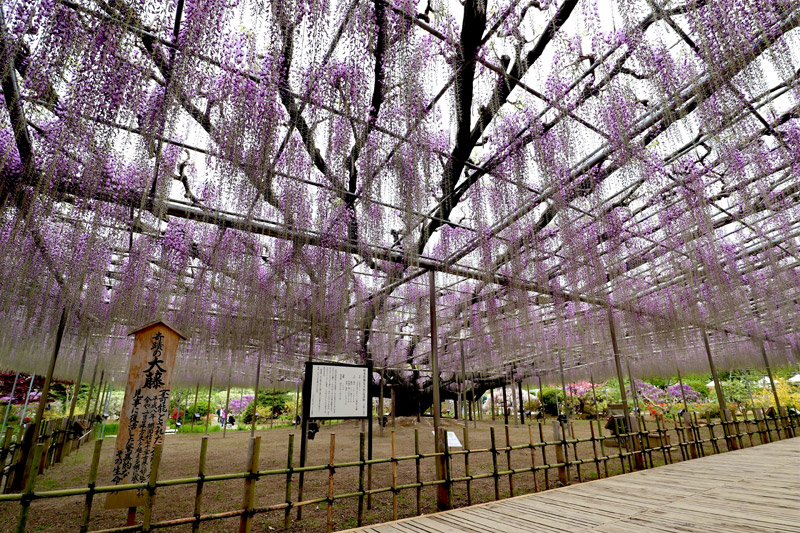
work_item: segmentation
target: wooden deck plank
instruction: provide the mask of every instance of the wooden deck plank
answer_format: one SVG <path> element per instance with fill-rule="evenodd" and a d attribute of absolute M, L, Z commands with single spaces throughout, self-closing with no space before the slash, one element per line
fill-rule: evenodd
<path fill-rule="evenodd" d="M 762 532 L 800 533 L 800 437 L 773 443 L 580 484 L 509 499 L 350 531 L 364 533 L 474 533 L 484 531 L 511 532 L 540 530 L 573 532 L 590 531 L 609 533 L 640 531 L 671 533 L 694 531 L 715 532 Z"/>

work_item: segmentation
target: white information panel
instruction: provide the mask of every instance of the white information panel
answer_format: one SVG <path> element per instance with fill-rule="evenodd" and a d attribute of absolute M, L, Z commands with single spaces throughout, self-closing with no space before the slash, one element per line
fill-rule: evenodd
<path fill-rule="evenodd" d="M 447 442 L 448 448 L 463 447 L 457 436 L 455 432 L 447 431 Z M 434 431 L 431 432 L 435 435 Z"/>
<path fill-rule="evenodd" d="M 309 419 L 334 418 L 365 418 L 369 415 L 368 396 L 369 374 L 368 367 L 329 365 L 314 363 L 311 375 L 309 410 Z"/>

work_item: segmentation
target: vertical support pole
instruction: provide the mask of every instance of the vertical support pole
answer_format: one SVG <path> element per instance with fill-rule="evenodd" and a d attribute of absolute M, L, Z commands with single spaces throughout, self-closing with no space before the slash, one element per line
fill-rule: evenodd
<path fill-rule="evenodd" d="M 203 436 L 201 442 L 201 446 L 198 471 L 198 480 L 196 488 L 196 493 L 194 507 L 194 513 L 195 521 L 192 525 L 192 533 L 198 533 L 200 525 L 199 518 L 201 514 L 203 489 L 204 483 L 206 458 L 207 454 L 208 436 Z"/>
<path fill-rule="evenodd" d="M 593 421 L 590 420 L 589 426 L 590 428 L 592 448 L 593 450 L 593 456 L 596 469 L 597 478 L 599 479 L 601 478 L 601 474 L 598 455 L 597 454 L 597 450 L 595 430 Z"/>
<path fill-rule="evenodd" d="M 20 415 L 20 424 L 22 425 L 25 418 L 30 397 L 32 393 L 36 375 L 35 373 L 31 375 L 29 387 L 23 407 L 23 409 Z"/>
<path fill-rule="evenodd" d="M 88 527 L 95 490 L 98 469 L 103 440 L 96 440 L 90 468 L 88 487 L 90 492 L 87 492 L 79 529 L 80 533 L 85 533 L 88 531 Z"/>
<path fill-rule="evenodd" d="M 494 485 L 494 492 L 495 500 L 500 500 L 499 485 L 499 478 L 497 460 L 497 452 L 495 432 L 495 427 L 491 425 L 490 430 L 490 451 L 492 458 L 492 470 Z"/>
<path fill-rule="evenodd" d="M 559 349 L 558 352 L 559 369 L 562 387 L 563 395 L 564 393 L 563 410 L 558 414 L 564 414 L 568 420 L 569 416 L 569 403 L 567 390 L 565 380 L 562 355 Z"/>
<path fill-rule="evenodd" d="M 101 397 L 104 392 L 104 383 L 107 387 L 107 383 L 105 383 L 104 378 L 105 369 L 102 369 L 100 379 L 98 385 L 97 395 L 95 399 L 95 403 L 94 407 L 91 411 L 94 415 L 91 421 L 93 425 L 100 407 L 101 403 Z M 88 403 L 87 405 L 87 412 L 88 410 Z"/>
<path fill-rule="evenodd" d="M 33 436 L 31 442 L 34 447 L 37 444 L 41 425 L 48 396 L 53 374 L 66 325 L 67 315 L 66 307 L 62 311 L 56 334 L 55 342 L 46 374 L 42 390 L 40 395 L 34 422 Z M 24 469 L 25 474 L 29 472 L 33 469 L 32 463 L 26 462 Z M 32 454 L 29 457 L 29 461 L 33 459 Z M 23 485 L 25 484 L 24 477 L 23 478 Z"/>
<path fill-rule="evenodd" d="M 421 515 L 421 474 L 421 467 L 419 437 L 419 431 L 416 427 L 414 431 L 415 455 L 416 490 L 416 514 L 417 516 Z"/>
<path fill-rule="evenodd" d="M 522 385 L 522 380 L 517 381 L 519 401 L 518 403 L 519 407 L 520 424 L 523 425 L 525 424 L 524 413 L 525 409 L 524 408 L 523 394 Z"/>
<path fill-rule="evenodd" d="M 26 480 L 24 491 L 24 497 L 21 501 L 21 508 L 17 528 L 17 533 L 24 533 L 26 529 L 26 525 L 31 501 L 33 495 L 36 478 L 38 474 L 38 467 L 43 450 L 43 445 L 35 445 L 33 453 L 31 455 L 31 466 L 32 470 Z"/>
<path fill-rule="evenodd" d="M 147 493 L 144 507 L 142 529 L 143 532 L 149 532 L 152 519 L 152 510 L 154 505 L 155 499 L 156 484 L 158 476 L 158 472 L 163 449 L 163 445 L 156 445 L 153 452 L 152 464 L 147 486 Z"/>
<path fill-rule="evenodd" d="M 85 343 L 79 368 L 79 373 L 75 385 L 75 389 L 70 404 L 67 420 L 67 431 L 69 431 L 72 424 L 78 396 L 80 391 L 82 378 L 84 373 L 86 357 L 88 345 L 88 339 Z M 60 461 L 61 457 L 61 448 L 59 448 L 56 461 Z M 66 436 L 65 434 L 62 438 L 62 447 Z"/>
<path fill-rule="evenodd" d="M 365 483 L 365 463 L 366 459 L 365 448 L 365 435 L 363 431 L 363 425 L 362 430 L 359 434 L 359 475 L 358 490 L 359 494 L 358 499 L 357 526 L 360 527 L 363 525 L 364 497 Z M 288 532 L 288 526 L 284 528 Z"/>
<path fill-rule="evenodd" d="M 509 471 L 508 477 L 510 496 L 513 497 L 514 495 L 513 471 L 512 467 L 511 446 L 510 439 L 509 426 L 505 425 L 506 456 L 507 468 Z"/>
<path fill-rule="evenodd" d="M 763 339 L 760 343 L 761 352 L 770 383 L 775 403 L 776 413 L 776 420 L 782 420 L 786 413 L 780 401 L 774 379 L 765 348 Z M 784 430 L 786 438 L 792 438 L 792 432 L 789 427 L 784 427 Z"/>
<path fill-rule="evenodd" d="M 181 427 L 184 428 L 185 426 L 185 416 L 188 410 L 188 405 L 190 388 L 186 387 L 185 394 L 184 404 L 184 408 L 182 412 L 181 423 Z M 180 409 L 180 404 L 179 407 Z"/>
<path fill-rule="evenodd" d="M 227 437 L 226 436 L 226 431 L 228 423 L 230 399 L 231 385 L 232 361 L 229 360 L 229 369 L 227 383 L 226 403 L 225 404 L 223 426 L 223 438 Z"/>
<path fill-rule="evenodd" d="M 396 396 L 395 385 L 390 386 L 391 402 L 392 403 L 391 408 L 391 423 L 393 428 L 396 427 Z"/>
<path fill-rule="evenodd" d="M 20 372 L 17 370 L 10 395 L 10 399 L 5 413 L 2 425 L 2 430 L 0 430 L 0 435 L 4 434 L 6 428 L 7 422 L 14 396 L 15 391 L 19 376 Z"/>
<path fill-rule="evenodd" d="M 369 417 L 368 415 L 367 456 L 368 460 L 371 461 L 373 457 L 373 407 L 371 399 L 368 408 Z M 372 466 L 370 463 L 367 468 L 367 486 L 368 490 L 372 490 Z M 371 511 L 372 505 L 371 492 L 367 497 L 367 509 Z M 370 383 L 372 379 L 371 372 L 370 373 Z"/>
<path fill-rule="evenodd" d="M 512 411 L 514 412 L 512 417 L 512 421 L 515 419 L 520 407 L 517 403 L 516 394 L 516 390 L 514 374 L 516 372 L 512 366 L 509 373 L 509 381 L 510 389 L 512 404 Z"/>
<path fill-rule="evenodd" d="M 593 401 L 595 413 L 594 419 L 599 420 L 600 416 L 597 400 L 596 395 L 595 384 L 593 379 L 593 375 L 590 375 L 591 384 Z M 598 478 L 600 477 L 598 472 Z"/>
<path fill-rule="evenodd" d="M 710 348 L 710 344 L 706 330 L 702 328 L 702 335 L 703 341 L 714 383 L 716 393 L 720 408 L 720 416 L 725 439 L 728 450 L 739 449 L 735 441 L 730 437 L 728 423 L 730 419 L 726 401 L 724 395 L 713 360 Z M 708 420 L 710 426 L 711 422 Z"/>
<path fill-rule="evenodd" d="M 259 350 L 257 362 L 257 366 L 255 386 L 253 402 L 253 417 L 250 434 L 251 438 L 255 436 L 255 430 L 256 428 L 257 416 L 258 398 L 260 381 L 261 367 L 262 356 L 262 352 Z"/>
<path fill-rule="evenodd" d="M 463 410 L 463 406 L 467 404 L 466 399 L 466 382 L 465 359 L 463 341 L 461 338 L 459 343 L 460 347 L 461 371 L 462 382 L 460 390 L 462 408 Z M 469 413 L 469 405 L 463 417 L 464 421 L 464 427 L 467 428 L 469 419 L 471 419 L 471 413 Z"/>
<path fill-rule="evenodd" d="M 507 393 L 506 389 L 507 383 L 507 378 L 505 373 L 503 377 L 502 389 L 503 409 L 504 421 L 504 425 L 508 425 L 508 416 Z"/>
<path fill-rule="evenodd" d="M 398 481 L 396 443 L 396 433 L 393 429 L 391 432 L 391 447 L 392 493 L 392 520 L 398 520 Z"/>
<path fill-rule="evenodd" d="M 384 412 L 384 370 L 382 367 L 380 371 L 379 385 L 378 412 L 379 432 L 379 436 L 382 437 L 384 436 L 384 426 L 383 422 Z"/>
<path fill-rule="evenodd" d="M 291 490 L 293 466 L 294 438 L 294 434 L 290 434 L 289 437 L 287 452 L 287 468 L 285 492 L 285 501 L 287 505 L 284 511 L 284 531 L 288 532 L 290 528 L 291 512 Z M 363 432 L 362 435 L 362 452 L 363 450 Z"/>
<path fill-rule="evenodd" d="M 491 412 L 492 421 L 495 421 L 496 419 L 495 401 L 494 394 L 494 388 L 490 389 Z"/>
<path fill-rule="evenodd" d="M 619 383 L 619 387 L 625 422 L 625 428 L 628 428 L 626 433 L 630 433 L 631 427 L 631 419 L 624 382 L 621 365 L 620 352 L 617 340 L 615 325 L 612 309 L 610 305 L 607 309 L 607 313 L 609 325 L 616 370 Z M 638 469 L 643 468 L 643 461 L 640 454 L 636 454 L 636 464 Z M 628 436 L 627 441 L 632 444 L 635 440 Z"/>
<path fill-rule="evenodd" d="M 301 428 L 301 440 L 300 447 L 299 468 L 305 467 L 307 450 L 309 421 L 304 413 L 311 411 L 305 409 L 305 403 L 308 398 L 303 397 L 304 408 L 303 412 Z M 309 325 L 309 343 L 308 362 L 313 361 L 315 350 L 315 341 L 313 315 Z M 304 471 L 300 471 L 298 478 L 298 502 L 302 501 L 303 497 L 304 483 Z M 297 520 L 302 520 L 302 507 L 297 507 Z M 305 391 L 305 381 L 306 377 L 304 374 L 303 381 L 303 386 L 301 390 Z M 372 407 L 370 404 L 369 409 L 371 415 Z M 369 380 L 371 384 L 372 378 L 370 374 Z"/>
<path fill-rule="evenodd" d="M 101 430 L 100 439 L 104 438 L 104 433 L 106 422 L 106 418 L 105 413 L 108 412 L 110 397 L 111 387 L 110 383 L 107 383 L 104 401 L 103 416 L 102 415 L 103 420 Z"/>
<path fill-rule="evenodd" d="M 549 472 L 548 463 L 546 455 L 546 442 L 544 437 L 543 428 L 541 421 L 538 421 L 538 428 L 540 443 L 542 444 L 541 448 L 542 458 L 542 463 L 544 466 L 544 476 L 545 486 L 544 490 L 549 490 Z"/>
<path fill-rule="evenodd" d="M 537 374 L 537 378 L 539 390 L 539 399 L 541 419 L 544 419 L 545 414 L 544 405 L 543 385 L 542 384 L 541 375 Z"/>
<path fill-rule="evenodd" d="M 470 463 L 469 458 L 470 454 L 469 439 L 469 434 L 468 427 L 465 426 L 463 429 L 464 447 L 463 446 L 464 454 L 465 476 L 467 478 L 466 482 L 467 496 L 467 504 L 472 506 L 471 491 L 471 482 Z"/>
<path fill-rule="evenodd" d="M 598 419 L 596 420 L 597 432 L 600 438 L 598 438 L 600 445 L 600 452 L 603 459 L 603 469 L 605 477 L 609 477 L 608 466 L 608 457 L 605 450 L 605 438 L 602 431 L 600 424 L 600 420 Z"/>
<path fill-rule="evenodd" d="M 213 371 L 210 379 L 209 386 L 209 390 L 207 400 L 207 411 L 205 427 L 205 434 L 208 435 L 209 426 L 209 422 L 211 417 L 211 400 L 213 384 Z"/>
<path fill-rule="evenodd" d="M 195 420 L 195 416 L 194 416 L 197 411 L 197 402 L 199 391 L 199 382 L 198 380 L 194 397 L 192 417 L 191 418 L 190 424 L 191 430 L 190 428 L 190 433 L 193 433 L 193 431 Z"/>
<path fill-rule="evenodd" d="M 329 473 L 328 481 L 327 502 L 327 530 L 329 533 L 333 531 L 333 514 L 334 479 L 335 469 L 334 465 L 335 447 L 335 433 L 330 433 L 330 448 L 328 469 Z"/>
<path fill-rule="evenodd" d="M 531 457 L 531 471 L 533 479 L 534 492 L 538 492 L 539 490 L 537 474 L 536 470 L 537 470 L 536 464 L 535 453 L 534 441 L 532 427 L 532 425 L 529 421 L 528 428 L 529 438 L 529 442 Z"/>
<path fill-rule="evenodd" d="M 558 478 L 562 486 L 567 486 L 569 482 L 566 464 L 567 459 L 565 455 L 566 447 L 562 423 L 558 421 L 554 421 L 553 426 L 554 440 L 561 441 L 555 446 L 556 454 L 556 462 L 561 466 L 558 466 Z"/>
<path fill-rule="evenodd" d="M 435 452 L 443 455 L 437 456 L 436 471 L 437 479 L 444 480 L 446 472 L 444 457 L 446 442 L 440 427 L 441 412 L 439 372 L 438 363 L 438 333 L 436 311 L 436 296 L 435 273 L 432 269 L 429 273 L 430 326 L 431 344 L 431 361 L 434 429 L 435 439 Z M 444 484 L 437 486 L 437 510 L 443 510 L 450 509 L 449 487 Z"/>
<path fill-rule="evenodd" d="M 248 451 L 248 461 L 247 466 L 248 470 L 248 474 L 245 479 L 245 483 L 243 501 L 242 505 L 244 512 L 240 520 L 240 533 L 250 533 L 252 529 L 252 523 L 255 495 L 255 486 L 259 461 L 260 447 L 261 436 L 255 437 L 251 436 Z"/>
<path fill-rule="evenodd" d="M 98 363 L 96 360 L 89 388 L 89 393 L 87 399 L 86 406 L 84 410 L 83 421 L 89 421 L 91 402 L 93 394 L 96 377 Z"/>
<path fill-rule="evenodd" d="M 685 392 L 681 374 L 679 369 L 676 364 L 676 370 L 678 377 L 680 389 L 685 411 L 688 415 L 689 409 L 688 403 Z"/>

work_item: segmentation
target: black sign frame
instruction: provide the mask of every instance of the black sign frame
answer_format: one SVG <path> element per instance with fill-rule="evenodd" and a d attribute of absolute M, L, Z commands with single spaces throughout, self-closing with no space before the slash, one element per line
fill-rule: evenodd
<path fill-rule="evenodd" d="M 303 407 L 302 411 L 303 421 L 310 420 L 311 394 L 311 387 L 313 375 L 313 370 L 315 366 L 327 366 L 355 368 L 363 368 L 367 369 L 367 415 L 362 416 L 340 417 L 342 416 L 330 417 L 321 417 L 315 416 L 313 420 L 345 420 L 349 419 L 366 420 L 372 420 L 372 405 L 373 401 L 372 384 L 373 365 L 369 364 L 365 365 L 357 365 L 351 364 L 307 361 L 305 364 L 305 374 L 303 384 L 303 392 L 302 401 Z"/>

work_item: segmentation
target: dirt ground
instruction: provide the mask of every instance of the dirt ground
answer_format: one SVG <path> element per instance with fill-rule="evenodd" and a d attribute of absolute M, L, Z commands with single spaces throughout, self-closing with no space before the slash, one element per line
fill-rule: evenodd
<path fill-rule="evenodd" d="M 309 441 L 307 465 L 328 464 L 331 434 L 335 434 L 335 464 L 358 460 L 360 423 L 352 422 L 323 425 L 313 441 Z M 77 530 L 85 496 L 37 500 L 32 503 L 27 530 L 57 532 Z M 208 440 L 206 475 L 246 471 L 249 431 L 231 431 L 224 439 L 222 433 L 210 433 Z M 430 419 L 424 419 L 418 426 L 413 418 L 399 420 L 395 428 L 386 427 L 382 433 L 375 426 L 373 457 L 378 458 L 391 457 L 391 433 L 394 428 L 398 456 L 414 455 L 414 430 L 418 428 L 421 453 L 433 453 L 434 442 Z M 159 480 L 196 476 L 202 435 L 166 435 Z M 86 445 L 37 479 L 36 490 L 43 491 L 87 486 L 93 445 Z M 256 432 L 261 438 L 259 470 L 277 469 L 286 467 L 289 434 L 295 433 L 293 465 L 299 465 L 300 437 L 297 428 L 281 428 Z M 196 485 L 158 488 L 153 521 L 193 516 Z M 201 510 L 204 514 L 238 509 L 242 507 L 244 480 L 205 483 Z M 256 508 L 285 502 L 285 475 L 260 478 L 256 484 Z M 497 447 L 505 446 L 506 433 L 502 421 L 469 423 L 470 449 L 490 448 L 490 426 L 495 425 Z M 125 525 L 126 509 L 104 510 L 105 495 L 95 497 L 89 531 Z M 304 507 L 302 521 L 296 521 L 296 510 L 292 514 L 292 531 L 325 531 L 327 507 L 323 504 Z M 357 498 L 335 501 L 333 510 L 334 530 L 357 526 Z M 392 520 L 392 496 L 390 492 L 374 496 L 371 510 L 365 510 L 364 525 Z M 303 500 L 327 496 L 328 471 L 306 473 Z M 358 489 L 359 467 L 348 467 L 335 470 L 335 494 L 354 492 Z M 114 439 L 104 439 L 97 485 L 110 485 Z M 283 529 L 283 511 L 255 515 L 253 531 L 270 531 Z M 472 504 L 494 500 L 494 481 L 490 478 L 471 482 Z M 20 507 L 18 502 L 0 503 L 0 531 L 15 530 Z M 399 518 L 416 515 L 416 489 L 399 492 Z M 372 488 L 390 487 L 392 482 L 391 463 L 373 466 Z M 471 475 L 492 472 L 491 453 L 469 454 Z M 201 531 L 238 531 L 239 517 L 203 523 Z M 398 463 L 398 485 L 416 482 L 415 460 Z M 533 492 L 533 474 L 527 473 L 513 476 L 514 495 Z M 435 512 L 436 487 L 424 487 L 421 496 L 421 513 Z M 511 445 L 528 444 L 529 426 L 512 426 L 508 429 Z M 511 452 L 511 467 L 516 468 L 531 467 L 530 449 Z M 467 506 L 466 482 L 453 484 L 453 506 Z M 421 460 L 422 480 L 435 479 L 434 458 Z M 452 477 L 465 476 L 464 455 L 452 459 Z M 581 476 L 584 481 L 597 478 L 598 467 L 590 463 L 581 466 Z M 589 421 L 574 421 L 575 434 L 579 437 L 590 437 Z M 577 456 L 581 459 L 594 458 L 591 442 L 578 444 Z M 444 424 L 464 442 L 463 423 L 447 419 Z M 508 475 L 500 478 L 500 497 L 510 496 Z M 553 441 L 553 422 L 543 423 L 544 440 Z M 619 459 L 607 462 L 608 474 L 620 473 Z M 556 463 L 555 448 L 546 447 L 547 463 Z M 498 455 L 498 468 L 503 471 L 508 465 L 505 452 Z M 557 470 L 550 470 L 549 487 L 558 486 Z M 533 424 L 532 431 L 534 442 L 539 442 L 539 425 Z M 545 487 L 544 472 L 537 473 L 540 491 Z M 544 464 L 540 448 L 536 450 L 536 465 Z M 293 500 L 297 500 L 297 477 L 293 476 Z M 574 482 L 579 478 L 575 467 L 570 472 Z M 659 454 L 653 454 L 655 463 L 664 462 Z M 609 448 L 606 453 L 617 453 L 617 448 Z M 680 453 L 673 453 L 674 460 L 680 460 Z M 190 531 L 190 525 L 175 530 Z M 574 458 L 574 449 L 570 446 L 570 458 Z M 598 469 L 605 475 L 602 462 Z"/>

